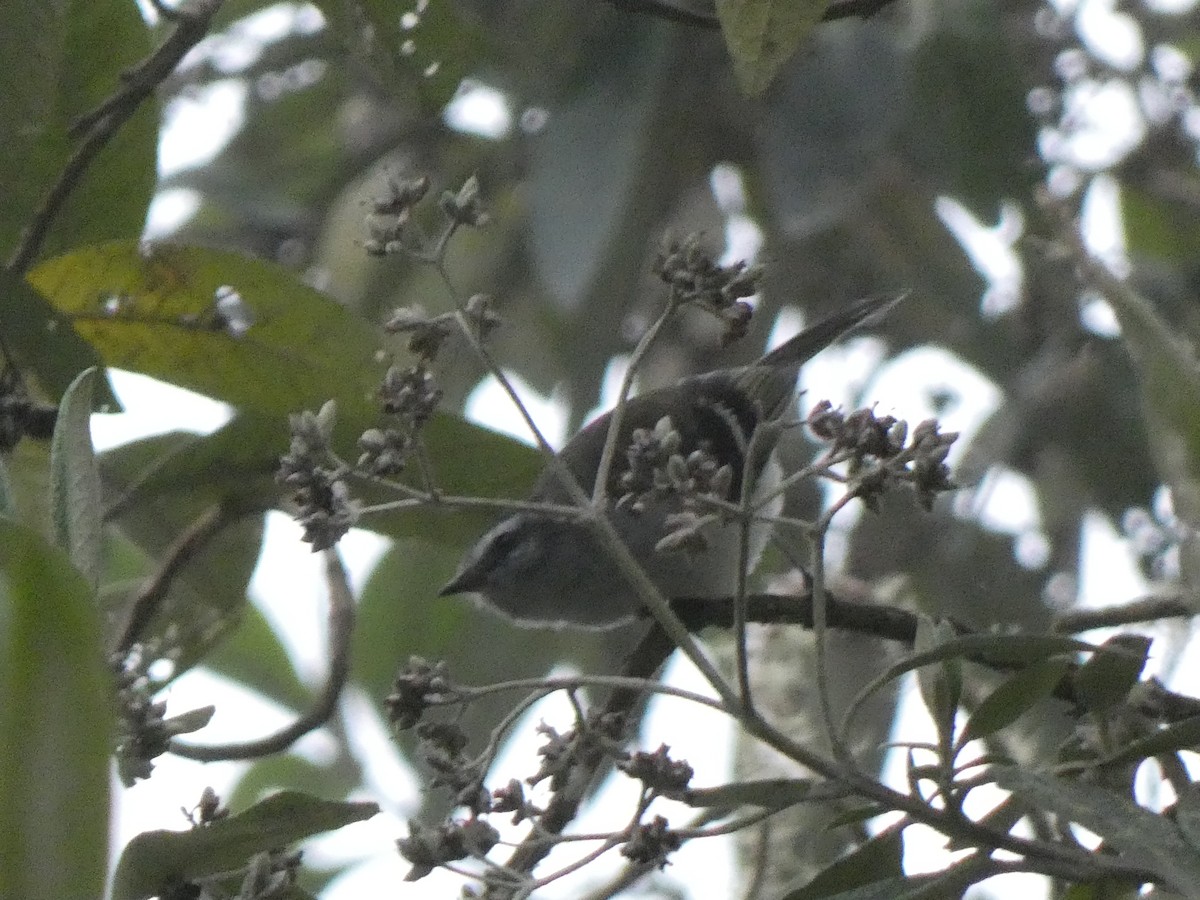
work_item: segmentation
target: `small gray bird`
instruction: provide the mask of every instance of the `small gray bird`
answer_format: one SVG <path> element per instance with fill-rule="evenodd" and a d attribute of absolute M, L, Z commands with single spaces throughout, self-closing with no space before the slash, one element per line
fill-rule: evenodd
<path fill-rule="evenodd" d="M 653 433 L 677 432 L 678 452 L 685 458 L 699 448 L 718 465 L 730 466 L 729 498 L 736 500 L 741 494 L 741 479 L 749 474 L 754 497 L 766 497 L 779 483 L 782 471 L 774 458 L 775 431 L 750 441 L 758 425 L 779 419 L 793 400 L 800 367 L 820 351 L 866 321 L 883 315 L 904 296 L 891 294 L 862 300 L 810 327 L 750 365 L 690 376 L 673 385 L 644 393 L 627 400 L 609 482 L 609 520 L 664 598 L 734 596 L 741 538 L 736 521 L 710 521 L 701 528 L 703 551 L 661 550 L 660 543 L 669 530 L 667 517 L 682 510 L 681 500 L 669 496 L 643 504 L 615 503 L 626 491 L 635 430 L 643 441 Z M 642 607 L 636 592 L 586 523 L 519 511 L 503 519 L 482 536 L 463 558 L 457 573 L 439 594 L 474 593 L 486 604 L 521 624 L 545 627 L 609 628 L 628 622 Z M 558 456 L 586 493 L 592 493 L 611 419 L 608 412 L 587 425 L 567 443 Z M 541 474 L 530 497 L 537 503 L 570 504 L 570 496 L 551 467 Z M 770 536 L 769 525 L 760 522 L 751 529 L 750 554 L 752 568 Z M 777 497 L 763 512 L 778 513 L 783 501 Z M 744 457 L 747 447 L 756 449 L 748 468 Z"/>

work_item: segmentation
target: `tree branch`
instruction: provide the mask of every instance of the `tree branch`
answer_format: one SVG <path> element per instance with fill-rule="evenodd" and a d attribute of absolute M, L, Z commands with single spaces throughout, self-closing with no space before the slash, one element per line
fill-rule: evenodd
<path fill-rule="evenodd" d="M 160 609 L 176 576 L 199 552 L 226 527 L 241 516 L 242 510 L 236 510 L 228 503 L 222 502 L 209 507 L 180 534 L 165 554 L 158 570 L 143 586 L 135 598 L 120 637 L 114 648 L 118 654 L 124 654 L 141 639 L 146 628 Z"/>
<path fill-rule="evenodd" d="M 328 637 L 329 670 L 324 685 L 312 708 L 289 725 L 269 736 L 251 741 L 220 745 L 200 745 L 171 741 L 170 751 L 178 756 L 203 762 L 259 758 L 285 751 L 303 736 L 323 726 L 333 714 L 348 677 L 350 665 L 350 645 L 355 623 L 355 606 L 346 571 L 340 557 L 335 550 L 324 551 L 326 581 L 329 593 Z"/>
<path fill-rule="evenodd" d="M 207 34 L 211 20 L 225 0 L 191 0 L 175 12 L 175 29 L 155 52 L 123 77 L 123 85 L 96 108 L 71 125 L 69 134 L 82 140 L 26 227 L 16 248 L 6 265 L 6 271 L 17 276 L 23 276 L 38 255 L 52 222 L 95 158 L 160 83 L 173 72 L 185 54 Z"/>
<path fill-rule="evenodd" d="M 1051 625 L 1051 631 L 1068 634 L 1077 633 L 1097 628 L 1112 627 L 1171 618 L 1190 618 L 1196 614 L 1196 609 L 1181 595 L 1151 595 L 1125 604 L 1097 609 L 1075 609 L 1066 611 L 1056 616 Z"/>
<path fill-rule="evenodd" d="M 680 24 L 707 30 L 720 30 L 720 21 L 715 12 L 704 12 L 686 8 L 668 0 L 606 0 L 609 4 L 621 10 L 646 15 Z M 849 18 L 869 19 L 896 0 L 831 0 L 822 15 L 821 21 L 826 22 Z"/>

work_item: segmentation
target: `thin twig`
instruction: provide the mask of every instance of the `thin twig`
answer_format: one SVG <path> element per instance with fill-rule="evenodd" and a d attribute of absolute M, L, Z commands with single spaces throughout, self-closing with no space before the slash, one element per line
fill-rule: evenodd
<path fill-rule="evenodd" d="M 624 688 L 640 693 L 651 693 L 678 698 L 719 711 L 726 711 L 719 701 L 695 692 L 662 683 L 650 678 L 637 678 L 621 676 L 577 675 L 536 679 L 523 679 L 493 684 L 484 687 L 460 688 L 464 693 L 464 697 L 454 699 L 453 703 L 469 702 L 491 694 L 515 690 L 534 690 L 543 695 L 562 690 L 566 691 L 589 687 Z"/>
<path fill-rule="evenodd" d="M 115 646 L 117 653 L 124 654 L 141 639 L 146 628 L 161 608 L 175 579 L 185 566 L 225 528 L 246 512 L 224 501 L 208 508 L 181 533 L 167 550 L 157 571 L 143 586 L 133 601 L 120 637 Z"/>
<path fill-rule="evenodd" d="M 1197 609 L 1181 595 L 1155 596 L 1151 595 L 1125 604 L 1097 609 L 1072 609 L 1056 615 L 1049 628 L 1052 632 L 1065 634 L 1076 633 L 1098 628 L 1111 627 L 1172 618 L 1189 618 L 1197 615 Z"/>
<path fill-rule="evenodd" d="M 201 745 L 171 741 L 170 752 L 182 757 L 205 762 L 259 758 L 285 751 L 303 736 L 323 726 L 333 714 L 349 674 L 350 662 L 350 645 L 355 623 L 355 603 L 344 565 L 336 550 L 324 550 L 326 584 L 329 595 L 328 634 L 329 670 L 320 693 L 311 709 L 289 725 L 274 734 L 252 741 L 220 745 Z"/>
<path fill-rule="evenodd" d="M 674 313 L 674 304 L 669 302 L 663 311 L 641 337 L 631 355 L 620 385 L 616 403 L 609 416 L 609 422 L 592 492 L 592 505 L 599 509 L 605 509 L 608 499 L 608 484 L 627 405 L 634 381 L 642 361 L 663 327 Z"/>
<path fill-rule="evenodd" d="M 52 222 L 93 161 L 142 103 L 175 69 L 184 56 L 207 34 L 211 20 L 225 0 L 191 0 L 176 11 L 174 30 L 154 52 L 124 77 L 121 87 L 95 109 L 81 117 L 71 128 L 71 136 L 81 136 L 82 140 L 32 217 L 6 266 L 8 274 L 23 276 L 39 253 Z"/>

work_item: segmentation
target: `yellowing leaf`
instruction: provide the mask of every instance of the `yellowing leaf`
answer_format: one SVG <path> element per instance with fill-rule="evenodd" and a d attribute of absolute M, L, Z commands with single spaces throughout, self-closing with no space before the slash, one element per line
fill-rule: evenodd
<path fill-rule="evenodd" d="M 824 0 L 717 0 L 717 12 L 727 47 L 733 60 L 736 75 L 743 90 L 753 96 L 762 94 L 780 69 L 801 45 L 824 14 L 829 4 Z"/>
<path fill-rule="evenodd" d="M 382 374 L 375 355 L 380 346 L 378 330 L 278 265 L 229 252 L 204 248 L 122 241 L 89 246 L 41 264 L 27 278 L 68 319 L 108 365 L 140 372 L 208 395 L 237 406 L 282 416 L 335 397 L 343 410 L 373 408 L 371 397 Z"/>

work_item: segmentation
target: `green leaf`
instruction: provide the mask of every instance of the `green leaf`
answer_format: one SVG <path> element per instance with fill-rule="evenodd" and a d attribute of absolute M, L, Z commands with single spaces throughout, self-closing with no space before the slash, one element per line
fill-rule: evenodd
<path fill-rule="evenodd" d="M 1200 716 L 1193 716 L 1156 731 L 1148 736 L 1127 743 L 1111 754 L 1099 760 L 1088 758 L 1079 761 L 1077 765 L 1081 769 L 1091 768 L 1097 765 L 1115 766 L 1181 750 L 1191 750 L 1200 744 Z M 1066 762 L 1060 768 L 1065 771 L 1074 770 L 1075 765 Z"/>
<path fill-rule="evenodd" d="M 140 479 L 153 473 L 159 462 L 202 440 L 191 434 L 171 433 L 124 445 L 100 456 L 100 465 L 114 527 L 108 530 L 106 576 L 114 580 L 105 584 L 100 595 L 110 628 L 109 640 L 114 640 L 127 621 L 136 595 L 160 567 L 164 556 L 183 532 L 228 497 L 212 488 L 203 473 L 198 473 L 193 484 L 178 484 L 173 492 L 144 497 L 133 488 Z M 164 652 L 174 654 L 177 675 L 185 671 L 231 633 L 246 607 L 246 588 L 258 559 L 262 536 L 262 516 L 249 501 L 240 519 L 230 522 L 204 546 L 190 548 L 187 562 L 173 579 L 157 615 L 150 621 L 145 638 L 163 641 Z"/>
<path fill-rule="evenodd" d="M 920 667 L 916 671 L 920 692 L 937 730 L 940 746 L 947 751 L 953 746 L 955 720 L 961 696 L 962 683 L 961 662 L 956 656 L 948 656 L 938 663 Z M 917 653 L 932 651 L 954 640 L 955 633 L 951 624 L 944 620 L 935 622 L 925 615 L 919 615 L 914 647 Z M 942 763 L 949 765 L 951 760 L 945 759 Z"/>
<path fill-rule="evenodd" d="M 7 466 L 0 457 L 0 517 L 16 519 L 18 514 L 17 504 Z"/>
<path fill-rule="evenodd" d="M 102 897 L 108 847 L 110 731 L 113 717 L 109 675 L 101 652 L 100 627 L 91 588 L 64 554 L 31 529 L 0 519 L 0 869 L 0 898 Z"/>
<path fill-rule="evenodd" d="M 6 151 L 0 157 L 0 194 L 5 200 L 0 227 L 0 262 L 9 257 L 20 231 L 21 225 L 32 211 L 46 174 L 28 167 L 37 165 L 39 152 L 44 150 L 55 119 L 57 95 L 61 81 L 69 14 L 68 5 L 63 3 L 6 4 L 4 15 L 4 27 L 0 32 L 0 52 L 6 63 L 0 67 L 0 91 L 5 100 L 0 106 L 0 131 Z M 32 171 L 38 171 L 39 178 L 31 178 Z"/>
<path fill-rule="evenodd" d="M 0 88 L 5 99 L 0 125 L 6 152 L 0 156 L 0 195 L 6 200 L 0 208 L 0 261 L 9 258 L 24 229 L 65 166 L 79 141 L 67 133 L 72 122 L 123 86 L 122 74 L 150 51 L 150 34 L 136 6 L 120 0 L 74 0 L 68 2 L 5 5 L 4 29 L 0 30 Z M 46 246 L 59 249 L 88 241 L 140 235 L 156 178 L 158 111 L 152 100 L 144 104 L 103 149 L 70 194 L 51 226 Z"/>
<path fill-rule="evenodd" d="M 163 245 L 143 254 L 136 244 L 118 242 L 87 248 L 43 264 L 30 275 L 31 281 L 70 319 L 110 365 L 136 371 L 204 393 L 242 408 L 242 415 L 209 438 L 192 442 L 141 481 L 141 490 L 151 495 L 211 485 L 218 496 L 235 496 L 248 505 L 270 506 L 282 493 L 273 480 L 279 457 L 287 448 L 287 415 L 335 399 L 338 405 L 337 445 L 347 457 L 354 455 L 357 436 L 380 420 L 374 396 L 384 371 L 378 361 L 382 332 L 345 308 L 303 284 L 284 268 L 224 251 Z M 439 488 L 452 495 L 519 497 L 527 491 L 540 467 L 539 454 L 520 443 L 448 415 L 438 414 L 422 434 Z M 487 513 L 409 508 L 366 517 L 360 524 L 390 535 L 420 535 L 461 546 L 487 522 Z M 253 322 L 240 337 L 223 325 L 215 305 L 225 286 L 236 290 Z M 366 503 L 397 499 L 394 493 L 368 487 L 361 493 Z"/>
<path fill-rule="evenodd" d="M 1150 638 L 1136 634 L 1120 634 L 1106 641 L 1087 663 L 1083 665 L 1074 677 L 1075 692 L 1082 706 L 1093 712 L 1104 712 L 1124 702 L 1137 682 L 1146 662 L 1152 642 Z M 1123 652 L 1107 652 L 1116 649 Z"/>
<path fill-rule="evenodd" d="M 686 804 L 697 808 L 757 806 L 767 809 L 780 809 L 813 799 L 814 791 L 823 799 L 828 799 L 828 791 L 823 790 L 821 783 L 810 779 L 772 778 L 730 783 L 709 788 L 689 788 L 680 799 Z"/>
<path fill-rule="evenodd" d="M 102 364 L 96 350 L 81 337 L 68 318 L 50 304 L 23 279 L 19 279 L 0 268 L 0 327 L 22 373 L 33 383 L 35 391 L 47 398 L 56 399 L 62 395 L 80 371 Z M 100 400 L 115 411 L 120 409 L 105 377 Z"/>
<path fill-rule="evenodd" d="M 463 77 L 470 72 L 482 55 L 484 42 L 482 33 L 459 16 L 452 3 L 421 3 L 411 0 L 397 4 L 394 0 L 358 0 L 351 4 L 338 0 L 318 0 L 315 4 L 346 43 L 370 61 L 375 73 L 385 85 L 414 87 L 426 112 L 436 113 L 453 97 Z M 371 38 L 363 40 L 368 31 Z"/>
<path fill-rule="evenodd" d="M 910 108 L 904 116 L 900 155 L 922 177 L 922 190 L 954 197 L 987 220 L 996 215 L 1004 198 L 1026 195 L 1035 185 L 1037 174 L 1028 166 L 1029 151 L 1037 142 L 1037 125 L 1025 106 L 1028 73 L 1017 53 L 997 36 L 1005 26 L 1004 13 L 997 5 L 979 0 L 944 0 L 938 16 L 916 37 L 917 45 L 904 52 L 904 101 Z"/>
<path fill-rule="evenodd" d="M 780 69 L 792 56 L 821 20 L 829 4 L 826 0 L 717 0 L 716 7 L 726 45 L 732 58 L 740 86 L 749 95 L 756 96 L 764 92 Z"/>
<path fill-rule="evenodd" d="M 171 883 L 191 880 L 233 870 L 245 865 L 253 855 L 286 846 L 308 837 L 371 818 L 380 810 L 375 803 L 328 801 L 298 792 L 281 792 L 236 815 L 184 832 L 159 830 L 139 834 L 124 848 L 114 877 L 113 900 L 140 900 L 154 896 Z"/>
<path fill-rule="evenodd" d="M 50 505 L 52 530 L 58 544 L 68 552 L 72 561 L 95 588 L 99 582 L 102 540 L 101 489 L 98 469 L 90 432 L 90 421 L 97 370 L 92 368 L 81 373 L 72 383 L 62 398 L 51 443 Z"/>
<path fill-rule="evenodd" d="M 41 264 L 28 275 L 29 281 L 58 309 L 66 315 L 107 364 L 156 377 L 241 407 L 282 416 L 336 398 L 343 414 L 356 421 L 374 413 L 372 398 L 383 371 L 376 357 L 381 348 L 380 331 L 319 292 L 305 285 L 281 266 L 227 251 L 126 241 L 89 246 Z"/>
<path fill-rule="evenodd" d="M 903 875 L 903 829 L 898 826 L 893 826 L 832 863 L 805 885 L 786 894 L 783 900 L 815 900 L 839 895 L 847 891 Z"/>
<path fill-rule="evenodd" d="M 1071 658 L 1059 656 L 1045 659 L 1035 663 L 1008 678 L 983 699 L 971 714 L 959 739 L 960 747 L 972 740 L 985 738 L 1000 731 L 1014 722 L 1052 692 L 1072 665 Z"/>
<path fill-rule="evenodd" d="M 911 654 L 898 661 L 862 688 L 848 708 L 843 720 L 843 734 L 847 731 L 859 709 L 878 690 L 909 671 L 950 658 L 966 658 L 986 664 L 1003 667 L 1027 665 L 1057 654 L 1079 652 L 1097 652 L 1100 648 L 1096 645 L 1068 637 L 1043 634 L 1012 634 L 1008 635 L 973 635 L 950 640 L 929 651 Z"/>
<path fill-rule="evenodd" d="M 1187 265 L 1200 251 L 1200 228 L 1193 215 L 1189 215 L 1182 204 L 1166 202 L 1124 182 L 1120 192 L 1121 215 L 1130 252 L 1138 257 L 1147 257 L 1177 265 Z M 1195 180 L 1195 172 L 1180 172 L 1179 178 Z"/>
<path fill-rule="evenodd" d="M 171 736 L 191 733 L 200 730 L 208 725 L 215 712 L 215 705 L 206 705 L 165 719 L 163 723 L 164 730 Z"/>
<path fill-rule="evenodd" d="M 1068 781 L 1020 768 L 1003 766 L 992 769 L 1000 788 L 1010 790 L 1035 809 L 1051 811 L 1094 832 L 1120 853 L 1123 863 L 1150 870 L 1186 897 L 1200 898 L 1200 852 L 1190 845 L 1176 826 L 1165 816 L 1153 813 L 1138 805 L 1126 796 L 1096 785 L 1073 780 Z"/>
<path fill-rule="evenodd" d="M 361 789 L 365 774 L 349 755 L 342 752 L 332 761 L 323 758 L 319 764 L 292 753 L 271 755 L 254 761 L 226 799 L 228 807 L 235 808 L 252 804 L 262 797 L 283 790 L 295 789 L 324 796 L 344 796 Z"/>
<path fill-rule="evenodd" d="M 820 895 L 833 900 L 950 900 L 961 897 L 962 891 L 957 885 L 954 879 L 942 874 L 932 875 L 900 876 L 891 877 L 832 895 Z M 946 884 L 948 880 L 952 883 L 953 892 L 948 891 Z"/>
<path fill-rule="evenodd" d="M 1114 277 L 1098 260 L 1087 258 L 1087 272 L 1112 306 L 1121 329 L 1121 336 L 1133 359 L 1138 373 L 1142 397 L 1142 406 L 1153 455 L 1163 481 L 1171 487 L 1175 513 L 1190 529 L 1200 528 L 1200 446 L 1200 364 L 1195 347 L 1159 315 L 1153 304 L 1126 282 Z M 1200 557 L 1195 550 L 1185 546 L 1180 557 L 1184 580 L 1189 583 L 1200 581 Z"/>

